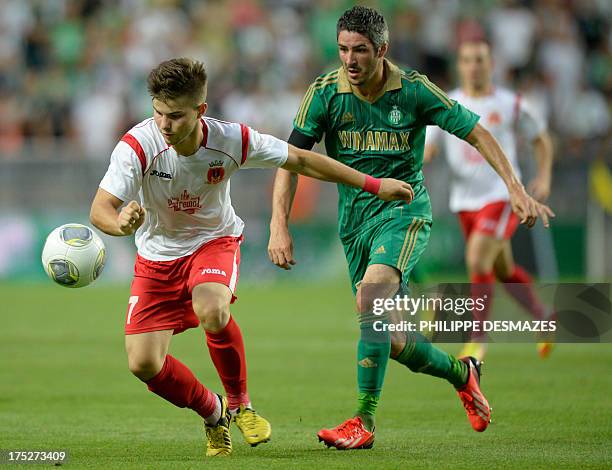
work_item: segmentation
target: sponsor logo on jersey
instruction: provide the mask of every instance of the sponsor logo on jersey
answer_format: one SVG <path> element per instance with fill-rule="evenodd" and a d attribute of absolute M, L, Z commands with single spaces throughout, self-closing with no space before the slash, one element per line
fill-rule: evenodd
<path fill-rule="evenodd" d="M 224 177 L 224 173 L 223 162 L 219 160 L 208 163 L 210 167 L 207 173 L 207 180 L 209 184 L 217 184 L 221 182 Z"/>
<path fill-rule="evenodd" d="M 204 268 L 201 273 L 201 275 L 210 274 L 217 275 L 221 275 L 225 277 L 227 277 L 226 272 L 223 270 L 215 268 Z"/>
<path fill-rule="evenodd" d="M 401 121 L 403 117 L 403 114 L 396 104 L 395 104 L 390 112 L 389 111 L 388 118 L 389 122 L 393 125 L 398 125 Z"/>
<path fill-rule="evenodd" d="M 374 253 L 375 254 L 385 254 L 386 252 L 384 245 L 381 245 L 379 248 L 378 247 Z"/>
<path fill-rule="evenodd" d="M 168 207 L 174 209 L 175 212 L 180 211 L 185 212 L 189 214 L 193 214 L 197 211 L 202 207 L 200 203 L 200 197 L 196 196 L 192 197 L 185 189 L 182 194 L 178 197 L 168 198 Z"/>
<path fill-rule="evenodd" d="M 151 170 L 150 175 L 155 176 L 157 176 L 164 179 L 172 179 L 172 175 L 171 174 L 155 170 Z"/>
<path fill-rule="evenodd" d="M 340 143 L 343 148 L 349 148 L 356 151 L 400 151 L 404 152 L 410 150 L 409 140 L 410 132 L 408 131 L 395 132 L 381 131 L 369 131 L 365 132 L 353 131 L 339 131 L 338 136 Z"/>

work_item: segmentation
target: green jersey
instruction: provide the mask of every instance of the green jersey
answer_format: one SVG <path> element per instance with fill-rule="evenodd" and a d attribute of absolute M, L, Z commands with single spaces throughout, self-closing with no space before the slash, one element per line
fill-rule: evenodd
<path fill-rule="evenodd" d="M 370 194 L 359 189 L 339 184 L 339 233 L 341 238 L 349 238 L 360 230 L 387 219 L 401 215 L 416 216 L 431 221 L 431 207 L 428 194 L 423 184 L 422 165 L 426 125 L 436 125 L 460 138 L 466 138 L 480 117 L 452 100 L 424 76 L 413 70 L 402 70 L 385 59 L 384 63 L 386 79 L 385 85 L 379 94 L 370 101 L 351 86 L 343 67 L 319 77 L 308 88 L 294 121 L 294 128 L 301 133 L 314 138 L 319 142 L 325 135 L 325 145 L 328 156 L 367 174 L 377 177 L 391 177 L 410 183 L 415 191 L 415 200 L 409 205 L 401 201 L 385 202 Z"/>

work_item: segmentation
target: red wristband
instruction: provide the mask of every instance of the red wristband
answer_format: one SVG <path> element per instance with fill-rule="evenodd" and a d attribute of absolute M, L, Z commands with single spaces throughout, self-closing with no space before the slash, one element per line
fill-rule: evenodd
<path fill-rule="evenodd" d="M 377 195 L 379 191 L 381 184 L 381 179 L 372 177 L 373 176 L 367 175 L 366 174 L 365 182 L 362 189 L 365 191 L 375 195 Z"/>

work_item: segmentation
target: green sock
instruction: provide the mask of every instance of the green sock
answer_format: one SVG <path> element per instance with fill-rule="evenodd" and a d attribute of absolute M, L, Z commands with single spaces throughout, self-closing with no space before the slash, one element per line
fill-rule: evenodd
<path fill-rule="evenodd" d="M 374 424 L 374 416 L 382 389 L 391 346 L 389 332 L 380 332 L 374 331 L 372 321 L 363 321 L 360 325 L 361 333 L 357 351 L 357 374 L 359 394 L 356 414 L 362 417 L 365 425 L 371 429 Z"/>
<path fill-rule="evenodd" d="M 375 426 L 375 419 L 374 415 L 379 401 L 380 395 L 370 394 L 371 393 L 360 392 L 358 399 L 358 408 L 355 414 L 356 416 L 360 416 L 366 428 L 371 431 Z"/>
<path fill-rule="evenodd" d="M 417 333 L 408 335 L 406 345 L 403 351 L 395 359 L 400 363 L 406 366 L 413 372 L 418 372 L 446 379 L 456 388 L 460 388 L 467 382 L 469 371 L 467 365 L 453 356 L 435 347 L 423 336 Z"/>

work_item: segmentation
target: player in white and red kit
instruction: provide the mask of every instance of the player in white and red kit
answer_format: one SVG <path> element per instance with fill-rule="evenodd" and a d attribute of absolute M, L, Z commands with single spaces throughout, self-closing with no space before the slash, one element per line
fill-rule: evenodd
<path fill-rule="evenodd" d="M 466 263 L 475 295 L 480 296 L 487 295 L 486 308 L 479 318 L 486 319 L 492 298 L 495 279 L 500 280 L 511 294 L 537 319 L 542 319 L 546 314 L 532 287 L 532 280 L 528 273 L 514 262 L 510 242 L 519 222 L 510 205 L 508 192 L 504 183 L 480 154 L 471 146 L 436 127 L 428 127 L 424 160 L 429 161 L 437 152 L 439 147 L 443 147 L 452 175 L 450 190 L 450 210 L 458 214 L 466 241 Z M 459 48 L 457 67 L 462 87 L 449 93 L 450 97 L 480 115 L 483 122 L 499 142 L 518 176 L 520 172 L 517 159 L 517 135 L 521 135 L 532 144 L 538 165 L 538 174 L 528 187 L 536 200 L 545 201 L 550 193 L 552 157 L 552 145 L 545 123 L 530 108 L 521 95 L 507 89 L 493 86 L 491 78 L 493 65 L 489 45 L 484 41 L 476 40 L 462 43 Z M 475 356 L 480 359 L 484 356 L 486 345 L 474 337 L 474 343 L 466 345 L 462 354 Z M 548 343 L 541 343 L 538 348 L 541 355 L 546 356 L 552 346 Z"/>
<path fill-rule="evenodd" d="M 255 445 L 270 440 L 271 428 L 268 422 L 252 409 L 247 389 L 245 352 L 241 331 L 230 314 L 239 273 L 240 253 L 244 223 L 235 213 L 231 204 L 229 178 L 240 168 L 279 167 L 328 181 L 339 182 L 374 193 L 382 199 L 411 201 L 413 193 L 409 184 L 397 180 L 372 178 L 324 156 L 299 149 L 271 136 L 261 134 L 246 126 L 205 117 L 207 76 L 202 63 L 188 59 L 174 59 L 162 63 L 151 72 L 147 80 L 155 114 L 127 132 L 113 151 L 109 168 L 92 203 L 91 222 L 110 236 L 135 235 L 138 250 L 125 323 L 125 337 L 129 368 L 153 392 L 177 406 L 191 408 L 204 419 L 207 438 L 207 455 L 228 455 L 232 449 L 229 425 L 234 419 L 248 444 Z M 188 367 L 167 353 L 172 335 L 201 324 L 205 331 L 208 348 L 227 395 L 227 399 L 213 393 L 198 381 Z"/>

